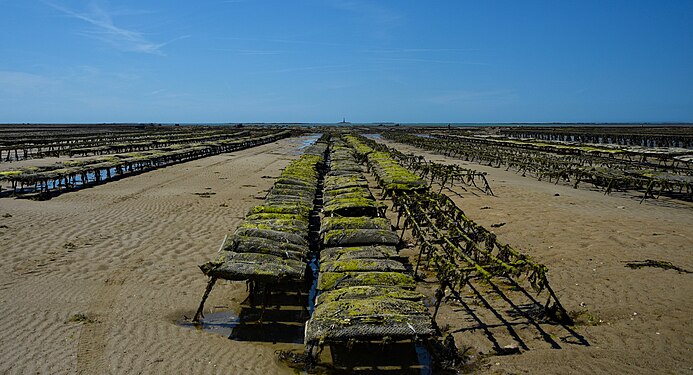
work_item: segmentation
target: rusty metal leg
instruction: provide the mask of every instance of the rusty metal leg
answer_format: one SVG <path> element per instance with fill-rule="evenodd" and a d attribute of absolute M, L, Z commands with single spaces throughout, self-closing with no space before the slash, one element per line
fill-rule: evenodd
<path fill-rule="evenodd" d="M 194 324 L 195 323 L 199 323 L 200 318 L 203 317 L 203 310 L 205 302 L 209 295 L 216 282 L 217 278 L 215 277 L 211 277 L 208 283 L 197 311 L 193 319 Z"/>

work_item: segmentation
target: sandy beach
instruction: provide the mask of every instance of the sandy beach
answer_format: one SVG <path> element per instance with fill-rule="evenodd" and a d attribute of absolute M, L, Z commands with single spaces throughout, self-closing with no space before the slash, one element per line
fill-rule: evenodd
<path fill-rule="evenodd" d="M 693 1 L 438 1 L 319 0 L 266 1 L 0 0 L 0 105 L 0 375 L 184 374 L 343 375 L 693 374 Z"/>
<path fill-rule="evenodd" d="M 693 209 L 691 203 L 664 199 L 640 201 L 641 195 L 636 193 L 614 193 L 605 196 L 603 191 L 538 181 L 532 177 L 523 177 L 513 172 L 428 153 L 407 145 L 379 140 L 403 152 L 423 155 L 429 160 L 459 165 L 486 172 L 495 196 L 488 196 L 472 188 L 458 196 L 450 194 L 468 216 L 486 228 L 505 223 L 493 229 L 500 240 L 531 256 L 549 268 L 549 281 L 568 311 L 584 312 L 574 330 L 588 342 L 589 346 L 565 343 L 559 339 L 575 340 L 564 329 L 545 327 L 558 337 L 561 349 L 552 349 L 531 326 L 520 325 L 519 334 L 530 349 L 519 355 L 488 357 L 479 370 L 483 373 L 549 373 L 564 374 L 605 373 L 662 373 L 673 374 L 693 372 L 693 325 L 690 318 L 693 313 L 693 274 L 655 268 L 633 269 L 626 267 L 626 262 L 650 259 L 666 261 L 689 271 L 693 270 Z M 459 305 L 454 303 L 443 306 L 439 325 L 450 324 L 450 332 L 472 326 Z M 458 346 L 469 345 L 474 351 L 489 352 L 492 345 L 480 329 L 454 333 Z M 503 326 L 491 330 L 502 346 L 518 346 Z"/>
<path fill-rule="evenodd" d="M 280 344 L 231 341 L 225 337 L 176 325 L 177 319 L 193 316 L 207 280 L 196 266 L 213 258 L 225 234 L 233 230 L 250 207 L 260 200 L 282 168 L 300 152 L 301 138 L 291 138 L 258 147 L 183 163 L 41 201 L 0 199 L 0 307 L 0 374 L 89 374 L 108 373 L 131 374 L 290 374 L 294 371 L 275 360 L 275 350 L 303 347 L 299 344 Z M 693 204 L 662 199 L 639 202 L 640 196 L 556 185 L 506 171 L 450 159 L 391 142 L 401 151 L 418 153 L 436 161 L 455 163 L 486 172 L 495 196 L 457 189 L 456 201 L 469 217 L 486 227 L 504 222 L 494 230 L 500 239 L 548 266 L 550 282 L 568 311 L 582 311 L 582 323 L 571 328 L 590 345 L 574 344 L 561 327 L 546 328 L 562 348 L 553 350 L 530 326 L 518 325 L 516 329 L 528 348 L 518 355 L 488 356 L 478 360 L 477 372 L 498 374 L 535 373 L 693 373 L 693 274 L 655 268 L 630 269 L 624 263 L 649 259 L 666 261 L 693 271 Z M 490 341 L 454 300 L 442 306 L 438 323 L 454 334 L 458 347 L 470 347 L 473 354 L 490 352 Z M 210 311 L 237 310 L 246 293 L 244 283 L 223 283 L 216 287 L 206 305 Z M 515 345 L 505 326 L 490 329 L 501 346 Z"/>
<path fill-rule="evenodd" d="M 297 155 L 301 140 L 294 138 L 262 146 L 176 165 L 76 192 L 68 193 L 45 202 L 5 199 L 0 203 L 0 216 L 0 246 L 3 258 L 0 280 L 1 324 L 4 333 L 0 339 L 0 373 L 14 374 L 179 373 L 200 374 L 221 373 L 291 373 L 275 362 L 273 353 L 280 346 L 234 342 L 217 335 L 180 327 L 174 324 L 177 319 L 193 315 L 207 281 L 197 266 L 213 257 L 226 233 L 234 228 L 247 211 L 273 182 L 280 170 Z M 216 288 L 207 306 L 232 306 L 246 288 L 242 282 Z M 70 322 L 76 314 L 85 314 L 89 322 Z"/>

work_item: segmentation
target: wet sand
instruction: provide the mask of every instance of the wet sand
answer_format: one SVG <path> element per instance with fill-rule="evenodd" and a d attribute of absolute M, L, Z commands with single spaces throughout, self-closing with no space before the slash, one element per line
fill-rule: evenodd
<path fill-rule="evenodd" d="M 223 238 L 270 187 L 281 169 L 295 156 L 302 142 L 295 138 L 245 150 L 184 163 L 67 194 L 42 202 L 11 199 L 0 199 L 0 310 L 0 373 L 84 373 L 290 374 L 294 372 L 276 361 L 273 351 L 302 345 L 230 341 L 222 336 L 177 326 L 175 320 L 194 313 L 207 281 L 196 266 L 212 258 Z M 660 201 L 645 201 L 623 194 L 604 195 L 600 192 L 541 182 L 499 169 L 473 165 L 476 169 L 488 171 L 494 198 L 471 190 L 456 199 L 468 216 L 488 228 L 493 224 L 506 223 L 494 230 L 499 238 L 548 266 L 550 282 L 568 310 L 584 310 L 596 319 L 596 325 L 579 325 L 574 328 L 591 346 L 565 343 L 557 336 L 562 349 L 552 349 L 530 328 L 517 328 L 529 348 L 519 355 L 485 357 L 477 370 L 482 373 L 692 373 L 693 357 L 693 275 L 655 268 L 629 269 L 623 262 L 650 259 L 663 260 L 693 271 L 693 205 Z M 453 300 L 442 306 L 438 322 L 454 334 L 459 346 L 470 346 L 474 352 L 491 352 L 489 341 Z M 220 283 L 206 302 L 210 312 L 237 308 L 245 295 L 245 283 Z M 515 342 L 502 327 L 491 331 L 502 346 Z M 423 153 L 437 161 L 445 157 Z M 397 145 L 403 152 L 413 148 Z M 562 330 L 548 328 L 559 336 Z"/>

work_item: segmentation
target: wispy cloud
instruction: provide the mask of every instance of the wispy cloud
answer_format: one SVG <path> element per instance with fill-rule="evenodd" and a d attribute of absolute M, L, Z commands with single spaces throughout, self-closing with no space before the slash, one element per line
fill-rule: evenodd
<path fill-rule="evenodd" d="M 277 50 L 265 50 L 243 49 L 217 48 L 212 48 L 209 50 L 215 51 L 226 52 L 230 52 L 234 53 L 238 55 L 278 55 L 286 52 L 285 51 Z"/>
<path fill-rule="evenodd" d="M 362 52 L 372 53 L 389 54 L 405 54 L 428 53 L 446 53 L 469 52 L 476 52 L 481 50 L 479 49 L 450 48 L 396 48 L 392 49 L 366 49 Z"/>
<path fill-rule="evenodd" d="M 261 74 L 282 73 L 286 73 L 308 71 L 320 71 L 318 70 L 327 71 L 331 71 L 335 69 L 341 69 L 350 67 L 352 65 L 347 65 L 341 64 L 343 65 L 329 65 L 311 66 L 297 67 L 287 68 L 257 72 L 252 72 L 255 74 Z"/>
<path fill-rule="evenodd" d="M 166 42 L 158 43 L 150 40 L 141 32 L 120 27 L 115 24 L 113 20 L 113 16 L 119 13 L 113 12 L 109 12 L 102 8 L 95 2 L 90 3 L 88 12 L 81 12 L 73 10 L 56 3 L 45 1 L 43 2 L 53 8 L 68 16 L 85 22 L 93 26 L 93 29 L 80 34 L 106 42 L 123 51 L 138 52 L 150 54 L 164 55 L 161 48 L 172 42 L 188 36 L 182 36 Z M 134 14 L 130 10 L 128 14 Z"/>
<path fill-rule="evenodd" d="M 364 0 L 327 0 L 326 3 L 330 6 L 338 10 L 350 13 L 356 17 L 356 19 L 363 23 L 372 38 L 388 40 L 393 38 L 393 28 L 401 25 L 404 18 L 402 14 L 394 9 L 383 6 L 380 2 Z"/>
<path fill-rule="evenodd" d="M 40 91 L 50 86 L 54 86 L 58 84 L 58 81 L 41 75 L 17 71 L 0 71 L 0 92 L 4 91 L 15 94 Z"/>
<path fill-rule="evenodd" d="M 238 41 L 259 42 L 271 43 L 284 44 L 294 44 L 317 45 L 327 46 L 342 47 L 358 47 L 354 44 L 350 44 L 330 42 L 317 41 L 305 40 L 283 39 L 273 38 L 251 38 L 229 37 L 224 37 L 223 40 L 233 40 Z"/>
<path fill-rule="evenodd" d="M 500 89 L 498 90 L 480 90 L 476 91 L 468 90 L 463 90 L 449 91 L 423 98 L 423 101 L 436 104 L 447 105 L 458 104 L 462 103 L 492 100 L 505 99 L 514 95 L 516 91 L 505 89 Z"/>
<path fill-rule="evenodd" d="M 146 94 L 152 96 L 160 94 L 165 92 L 167 90 L 163 89 L 156 89 L 158 90 L 154 90 Z"/>
<path fill-rule="evenodd" d="M 399 13 L 389 8 L 383 6 L 375 2 L 360 0 L 328 0 L 328 4 L 337 9 L 348 11 L 357 14 L 365 20 L 380 25 L 389 27 L 399 23 L 402 17 Z"/>
<path fill-rule="evenodd" d="M 282 51 L 264 50 L 237 50 L 236 52 L 241 55 L 277 55 L 282 53 Z"/>
<path fill-rule="evenodd" d="M 394 62 L 402 62 L 425 63 L 432 63 L 453 64 L 476 65 L 490 65 L 482 62 L 473 62 L 457 60 L 442 60 L 432 59 L 410 58 L 379 58 L 375 60 L 381 61 Z"/>

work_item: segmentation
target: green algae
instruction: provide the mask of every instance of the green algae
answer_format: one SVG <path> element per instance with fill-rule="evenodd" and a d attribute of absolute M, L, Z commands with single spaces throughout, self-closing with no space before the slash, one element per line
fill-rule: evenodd
<path fill-rule="evenodd" d="M 374 211 L 373 216 L 377 215 L 377 210 L 388 207 L 386 205 L 369 198 L 359 197 L 354 197 L 352 198 L 336 198 L 332 199 L 323 206 L 323 211 L 327 213 L 332 213 L 338 211 L 344 211 L 360 209 L 370 209 Z"/>
<path fill-rule="evenodd" d="M 425 296 L 420 293 L 395 287 L 369 286 L 353 286 L 329 291 L 322 293 L 317 297 L 316 304 L 320 304 L 330 302 L 342 300 L 361 299 L 396 299 L 416 301 L 423 300 Z"/>
<path fill-rule="evenodd" d="M 376 245 L 374 246 L 365 246 L 343 247 L 333 247 L 324 249 L 321 253 L 321 262 L 333 260 L 348 259 L 370 258 L 375 259 L 384 259 L 397 257 L 396 246 Z"/>
<path fill-rule="evenodd" d="M 301 261 L 290 259 L 283 259 L 279 257 L 267 254 L 224 252 L 221 262 L 218 261 L 206 263 L 200 266 L 201 270 L 207 275 L 228 280 L 246 280 L 250 279 L 258 281 L 273 282 L 289 279 L 299 280 L 303 278 L 305 267 L 305 263 Z"/>
<path fill-rule="evenodd" d="M 337 195 L 324 195 L 324 201 L 326 205 L 333 201 L 340 200 L 359 199 L 370 200 L 374 200 L 370 191 L 358 191 L 360 192 L 344 193 Z"/>
<path fill-rule="evenodd" d="M 24 171 L 19 170 L 12 170 L 8 171 L 0 171 L 0 177 L 11 177 L 20 175 L 24 173 Z"/>
<path fill-rule="evenodd" d="M 320 272 L 403 272 L 407 270 L 402 263 L 394 260 L 386 259 L 356 258 L 358 259 L 350 259 L 326 261 L 320 264 Z"/>
<path fill-rule="evenodd" d="M 358 175 L 349 175 L 345 176 L 326 176 L 324 183 L 324 190 L 334 190 L 343 188 L 356 187 L 367 187 L 368 183 L 362 176 Z"/>
<path fill-rule="evenodd" d="M 304 216 L 295 214 L 288 213 L 271 213 L 264 212 L 260 213 L 257 213 L 246 216 L 245 221 L 264 220 L 276 220 L 299 221 L 307 224 L 308 222 Z"/>
<path fill-rule="evenodd" d="M 384 315 L 404 317 L 411 315 L 423 315 L 427 314 L 427 309 L 421 302 L 383 297 L 380 298 L 336 300 L 323 303 L 316 307 L 315 314 L 318 318 L 325 317 L 340 319 Z"/>
<path fill-rule="evenodd" d="M 317 181 L 310 181 L 302 180 L 297 178 L 285 177 L 281 177 L 277 179 L 275 184 L 279 184 L 293 187 L 296 186 L 304 188 L 309 189 L 315 190 L 317 186 Z"/>
<path fill-rule="evenodd" d="M 391 224 L 389 220 L 385 218 L 359 217 L 327 217 L 322 220 L 321 232 L 340 229 L 370 229 L 391 230 Z"/>
<path fill-rule="evenodd" d="M 324 193 L 322 193 L 326 196 L 337 196 L 342 194 L 357 193 L 364 193 L 365 197 L 371 195 L 369 190 L 364 187 L 356 186 L 354 187 L 339 188 L 330 190 L 325 189 Z"/>
<path fill-rule="evenodd" d="M 390 230 L 370 229 L 341 229 L 339 230 L 332 230 L 323 233 L 323 244 L 328 247 L 362 245 L 374 245 L 378 244 L 389 245 L 397 245 L 399 242 L 399 236 L 394 232 Z"/>
<path fill-rule="evenodd" d="M 234 237 L 241 239 L 251 237 L 263 238 L 278 242 L 287 242 L 302 246 L 308 246 L 307 233 L 298 234 L 290 232 L 274 230 L 241 227 L 239 227 L 234 233 Z"/>
<path fill-rule="evenodd" d="M 291 187 L 292 188 L 278 187 L 275 185 L 270 191 L 270 197 L 275 195 L 280 196 L 297 196 L 309 198 L 312 200 L 315 196 L 315 189 L 303 189 Z"/>
<path fill-rule="evenodd" d="M 302 216 L 307 218 L 309 213 L 311 209 L 308 205 L 300 203 L 291 204 L 287 203 L 285 204 L 270 204 L 260 205 L 253 207 L 250 211 L 249 215 L 258 214 L 290 214 Z"/>
<path fill-rule="evenodd" d="M 313 315 L 306 325 L 306 342 L 344 342 L 348 340 L 381 340 L 385 337 L 394 338 L 401 338 L 424 337 L 435 335 L 437 331 L 427 309 L 421 301 L 391 298 L 383 296 L 373 298 L 328 300 L 317 305 Z"/>
<path fill-rule="evenodd" d="M 227 239 L 223 246 L 224 251 L 229 251 L 241 253 L 255 253 L 268 254 L 281 257 L 289 258 L 304 259 L 309 250 L 308 246 L 293 244 L 293 243 L 273 241 L 265 238 L 255 237 L 240 237 L 232 236 Z"/>
<path fill-rule="evenodd" d="M 275 222 L 271 223 L 265 222 L 249 222 L 245 221 L 237 228 L 252 229 L 261 230 L 265 231 L 286 232 L 297 234 L 307 235 L 307 227 L 294 225 L 286 222 Z"/>
<path fill-rule="evenodd" d="M 317 290 L 327 290 L 352 286 L 395 286 L 407 289 L 413 289 L 415 286 L 415 281 L 411 276 L 397 272 L 324 272 L 319 275 Z"/>

